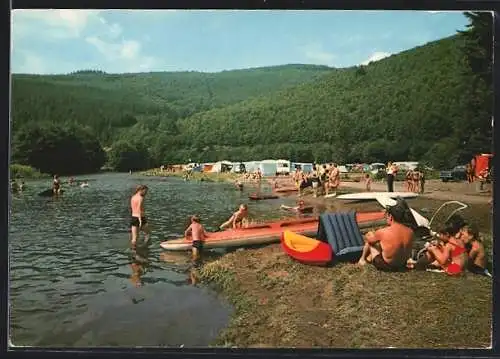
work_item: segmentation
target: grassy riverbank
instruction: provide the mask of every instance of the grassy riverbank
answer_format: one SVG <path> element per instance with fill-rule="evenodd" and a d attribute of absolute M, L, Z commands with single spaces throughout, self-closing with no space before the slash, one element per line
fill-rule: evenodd
<path fill-rule="evenodd" d="M 463 278 L 453 278 L 440 273 L 418 272 L 396 273 L 382 273 L 369 266 L 361 267 L 351 264 L 340 264 L 330 268 L 306 266 L 293 261 L 284 254 L 278 244 L 269 247 L 234 252 L 204 266 L 200 272 L 201 281 L 215 285 L 235 305 L 235 312 L 229 325 L 219 336 L 217 345 L 244 347 L 324 347 L 350 348 L 391 347 L 406 348 L 439 348 L 488 347 L 491 341 L 492 279 L 467 273 Z"/>
<path fill-rule="evenodd" d="M 13 179 L 23 178 L 24 179 L 38 179 L 49 178 L 50 176 L 49 174 L 45 174 L 32 167 L 24 165 L 16 164 L 11 164 L 10 167 L 10 178 Z"/>
<path fill-rule="evenodd" d="M 227 328 L 220 333 L 217 344 L 226 346 L 249 347 L 322 347 L 349 348 L 391 347 L 406 348 L 444 348 L 487 347 L 491 344 L 492 278 L 467 273 L 458 279 L 439 273 L 414 271 L 403 273 L 382 273 L 369 266 L 361 267 L 351 264 L 338 264 L 330 268 L 307 266 L 294 261 L 283 253 L 279 244 L 262 248 L 241 250 L 230 253 L 214 261 L 209 261 L 199 270 L 200 281 L 216 287 L 235 305 L 235 311 Z M 472 203 L 463 213 L 464 217 L 478 224 L 488 257 L 490 272 L 492 260 L 492 246 L 490 206 L 485 203 Z M 412 202 L 416 209 L 426 208 L 426 213 L 433 213 L 442 202 L 423 197 Z M 451 186 L 456 198 L 462 200 L 461 195 Z M 355 208 L 359 210 L 367 204 L 357 204 Z"/>

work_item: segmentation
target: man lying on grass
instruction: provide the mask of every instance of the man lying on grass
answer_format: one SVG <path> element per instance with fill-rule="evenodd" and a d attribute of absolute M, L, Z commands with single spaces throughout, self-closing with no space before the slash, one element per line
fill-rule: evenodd
<path fill-rule="evenodd" d="M 365 236 L 365 243 L 361 257 L 358 263 L 360 265 L 364 265 L 368 262 L 373 264 L 378 269 L 384 271 L 400 271 L 405 269 L 407 261 L 411 256 L 413 240 L 413 229 L 401 223 L 408 223 L 407 218 L 411 213 L 405 201 L 398 198 L 398 202 L 395 206 L 387 207 L 387 220 L 388 226 L 377 230 L 368 232 Z"/>

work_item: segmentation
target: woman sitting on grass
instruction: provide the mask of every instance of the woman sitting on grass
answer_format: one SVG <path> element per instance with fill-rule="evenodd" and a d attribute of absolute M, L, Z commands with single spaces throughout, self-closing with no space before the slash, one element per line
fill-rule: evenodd
<path fill-rule="evenodd" d="M 462 273 L 467 264 L 468 257 L 464 242 L 460 236 L 461 230 L 457 233 L 456 237 L 453 237 L 454 231 L 450 225 L 438 231 L 438 237 L 439 241 L 428 243 L 426 243 L 424 255 L 417 260 L 419 261 L 408 260 L 407 267 L 410 269 L 442 268 L 448 275 L 458 275 Z"/>
<path fill-rule="evenodd" d="M 484 246 L 479 236 L 478 230 L 476 226 L 471 224 L 472 225 L 467 225 L 461 229 L 460 234 L 468 253 L 468 270 L 476 274 L 491 276 L 491 275 L 486 268 L 486 258 Z"/>

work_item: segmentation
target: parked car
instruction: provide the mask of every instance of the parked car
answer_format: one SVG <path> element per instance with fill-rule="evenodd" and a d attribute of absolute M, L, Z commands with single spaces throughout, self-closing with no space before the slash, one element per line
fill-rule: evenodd
<path fill-rule="evenodd" d="M 452 170 L 440 171 L 440 175 L 439 176 L 442 181 L 442 182 L 455 181 L 465 181 L 467 177 L 466 176 L 466 166 L 464 165 L 457 165 L 459 166 L 455 166 Z"/>

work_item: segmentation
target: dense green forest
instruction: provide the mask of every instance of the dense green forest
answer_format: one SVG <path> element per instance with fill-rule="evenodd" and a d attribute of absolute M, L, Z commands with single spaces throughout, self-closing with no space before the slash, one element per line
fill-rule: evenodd
<path fill-rule="evenodd" d="M 402 160 L 421 160 L 439 168 L 465 162 L 475 153 L 491 149 L 492 82 L 491 71 L 492 34 L 490 13 L 465 13 L 471 23 L 468 29 L 453 36 L 393 55 L 378 62 L 352 68 L 334 69 L 323 66 L 291 65 L 214 73 L 185 72 L 112 75 L 97 71 L 81 71 L 67 75 L 51 76 L 15 75 L 12 82 L 13 120 L 13 157 L 15 161 L 42 169 L 46 159 L 34 159 L 33 154 L 39 151 L 59 159 L 56 148 L 67 145 L 59 137 L 73 135 L 86 150 L 59 151 L 62 154 L 99 152 L 89 136 L 93 136 L 108 152 L 108 164 L 118 170 L 139 169 L 173 162 L 231 160 L 238 161 L 269 158 L 287 158 L 297 161 L 329 161 L 344 162 Z M 98 153 L 81 169 L 89 172 L 104 161 L 102 155 Z M 52 160 L 46 171 L 59 173 L 69 162 Z M 44 141 L 38 140 L 36 149 L 28 139 L 33 137 L 34 127 Z"/>

